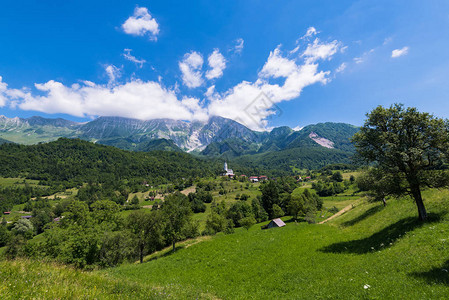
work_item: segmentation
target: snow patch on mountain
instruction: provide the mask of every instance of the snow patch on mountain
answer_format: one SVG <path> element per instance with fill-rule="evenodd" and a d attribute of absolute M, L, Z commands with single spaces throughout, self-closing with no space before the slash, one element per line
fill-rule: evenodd
<path fill-rule="evenodd" d="M 323 137 L 318 136 L 315 132 L 311 132 L 309 135 L 309 139 L 310 138 L 315 142 L 320 145 L 327 148 L 332 149 L 334 148 L 334 143 L 331 141 Z"/>

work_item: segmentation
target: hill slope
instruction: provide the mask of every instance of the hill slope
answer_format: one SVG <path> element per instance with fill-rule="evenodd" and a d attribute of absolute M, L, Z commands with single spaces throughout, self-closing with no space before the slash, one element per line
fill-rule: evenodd
<path fill-rule="evenodd" d="M 286 227 L 261 231 L 259 226 L 254 226 L 248 231 L 241 228 L 234 234 L 216 236 L 198 243 L 190 242 L 189 246 L 141 264 L 130 264 L 115 268 L 88 273 L 38 262 L 0 262 L 0 274 L 2 294 L 9 298 L 97 297 L 109 299 L 138 298 L 143 296 L 152 298 L 255 299 L 315 299 L 446 299 L 449 292 L 449 245 L 447 239 L 449 231 L 449 208 L 446 200 L 449 196 L 449 191 L 427 190 L 424 195 L 432 220 L 423 224 L 418 221 L 413 202 L 406 198 L 388 201 L 387 208 L 378 203 L 363 203 L 330 223 L 323 225 L 316 225 L 288 223 Z M 32 286 L 25 280 L 33 282 Z"/>
<path fill-rule="evenodd" d="M 213 175 L 221 169 L 221 164 L 216 164 L 212 162 L 196 158 L 188 154 L 165 151 L 139 152 L 130 152 L 107 146 L 95 144 L 80 140 L 62 138 L 52 143 L 26 146 L 15 144 L 4 144 L 0 146 L 0 176 L 7 177 L 13 177 L 26 176 L 27 178 L 54 182 L 71 182 L 70 186 L 76 183 L 80 184 L 91 181 L 96 182 L 119 181 L 125 179 L 143 179 L 153 183 L 162 183 L 176 180 L 185 177 L 201 177 Z"/>
<path fill-rule="evenodd" d="M 409 199 L 392 200 L 385 209 L 377 203 L 366 203 L 338 218 L 329 225 L 314 225 L 289 223 L 286 227 L 263 231 L 256 225 L 249 231 L 241 229 L 235 234 L 217 236 L 211 240 L 180 250 L 173 254 L 139 265 L 127 265 L 103 272 L 115 277 L 130 279 L 141 283 L 158 286 L 169 286 L 174 283 L 189 290 L 207 292 L 219 298 L 233 299 L 262 298 L 290 299 L 295 298 L 357 299 L 364 298 L 398 299 L 445 298 L 449 290 L 449 278 L 446 270 L 449 266 L 449 245 L 446 239 L 449 232 L 448 204 L 443 200 L 449 193 L 442 194 L 437 191 L 429 191 L 425 194 L 429 211 L 434 213 L 433 222 L 421 223 L 417 220 L 414 205 Z"/>

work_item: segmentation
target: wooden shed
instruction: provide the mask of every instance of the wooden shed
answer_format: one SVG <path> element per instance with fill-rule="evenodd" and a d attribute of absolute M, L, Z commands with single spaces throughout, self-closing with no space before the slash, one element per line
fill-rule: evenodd
<path fill-rule="evenodd" d="M 286 225 L 280 218 L 279 218 L 271 220 L 265 227 L 261 229 L 266 229 L 278 227 L 282 227 Z"/>

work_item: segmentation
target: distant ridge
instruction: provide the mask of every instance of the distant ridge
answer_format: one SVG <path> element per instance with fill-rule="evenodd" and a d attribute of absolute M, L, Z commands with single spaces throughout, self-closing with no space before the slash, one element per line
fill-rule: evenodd
<path fill-rule="evenodd" d="M 159 150 L 180 152 L 184 151 L 203 156 L 230 159 L 240 157 L 248 157 L 254 155 L 260 155 L 250 159 L 261 160 L 260 154 L 276 153 L 290 157 L 283 161 L 289 161 L 294 165 L 301 165 L 298 160 L 304 161 L 310 156 L 325 158 L 322 154 L 325 148 L 329 158 L 335 156 L 334 162 L 346 162 L 355 150 L 349 139 L 358 131 L 357 127 L 349 124 L 328 122 L 305 126 L 301 130 L 296 131 L 286 126 L 277 127 L 268 132 L 262 132 L 254 131 L 233 120 L 215 116 L 204 122 L 189 122 L 180 120 L 164 119 L 142 120 L 119 117 L 100 117 L 90 122 L 80 123 L 66 120 L 61 118 L 51 119 L 36 116 L 28 118 L 8 118 L 0 115 L 0 138 L 8 142 L 13 142 L 23 144 L 34 144 L 56 140 L 61 137 L 72 138 L 78 138 L 131 151 L 150 151 Z M 317 158 L 310 157 L 314 162 Z"/>

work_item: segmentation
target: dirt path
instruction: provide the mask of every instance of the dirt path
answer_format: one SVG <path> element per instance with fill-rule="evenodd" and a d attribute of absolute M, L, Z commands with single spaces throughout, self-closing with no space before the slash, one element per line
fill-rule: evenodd
<path fill-rule="evenodd" d="M 196 187 L 194 186 L 192 186 L 188 188 L 183 190 L 184 191 L 181 191 L 182 194 L 187 195 L 190 193 L 195 193 L 196 189 Z"/>
<path fill-rule="evenodd" d="M 322 224 L 327 222 L 337 217 L 341 216 L 341 215 L 355 207 L 357 202 L 355 202 L 345 207 L 339 211 L 335 214 L 328 218 L 318 223 L 318 224 Z"/>

